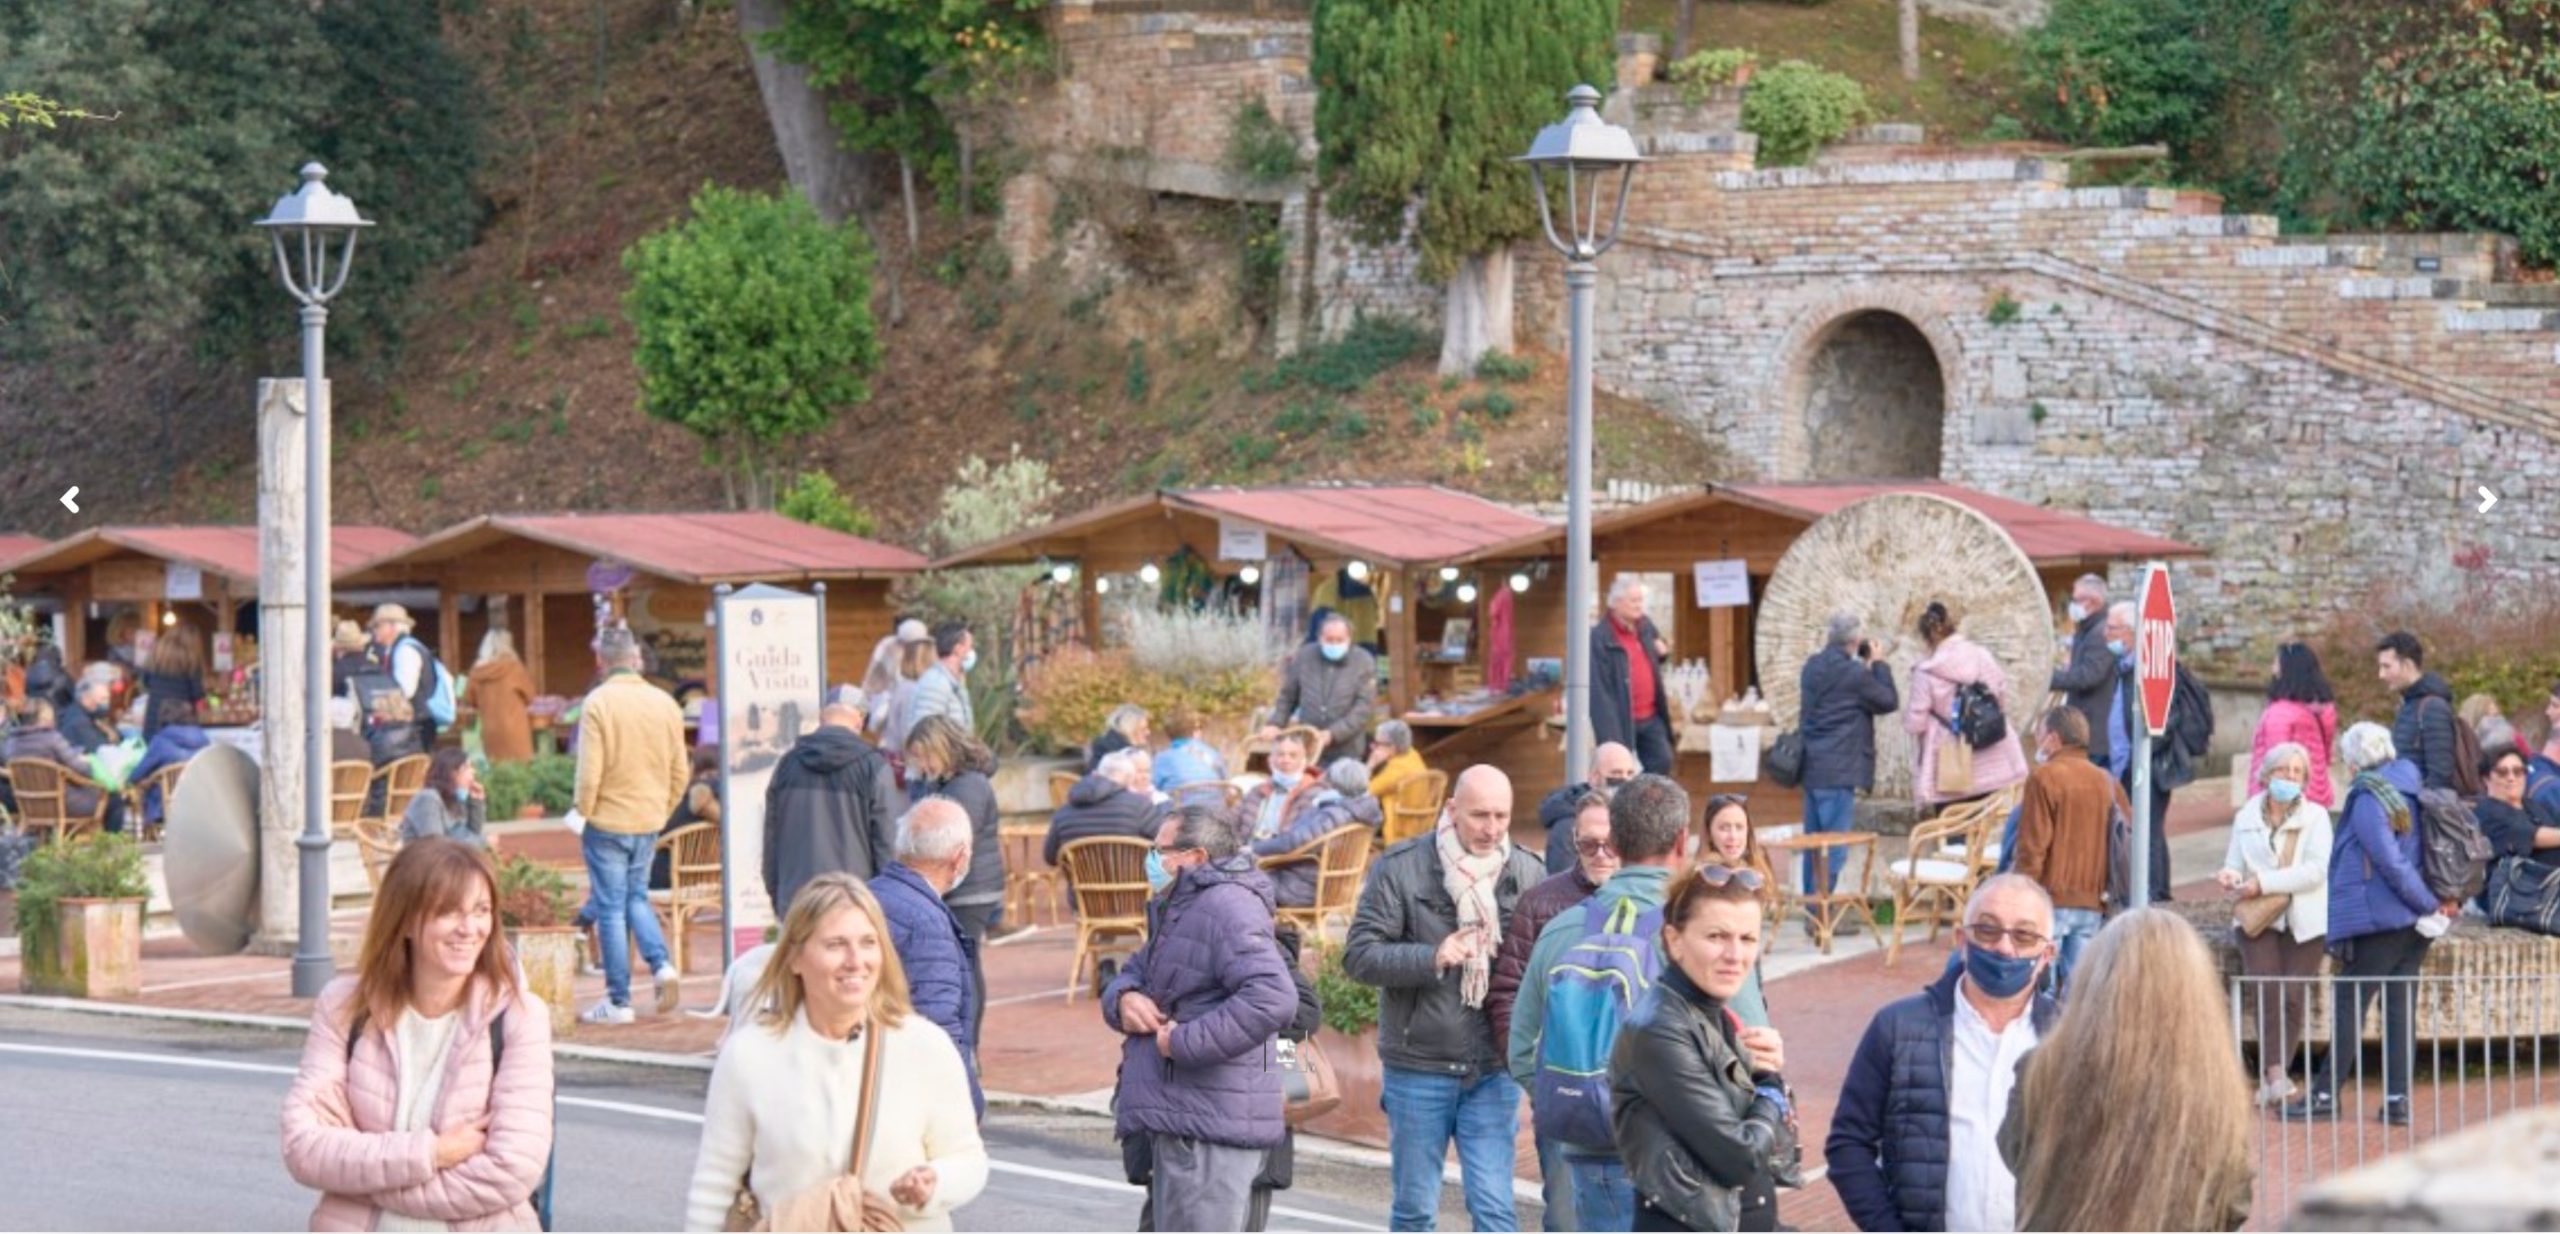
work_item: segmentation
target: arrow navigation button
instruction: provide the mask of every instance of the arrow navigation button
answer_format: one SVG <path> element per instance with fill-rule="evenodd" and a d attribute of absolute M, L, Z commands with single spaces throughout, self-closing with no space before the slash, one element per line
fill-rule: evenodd
<path fill-rule="evenodd" d="M 2487 486 L 2483 485 L 2477 489 L 2481 499 L 2478 509 L 2479 513 L 2486 515 L 2500 500 L 2499 495 Z"/>
<path fill-rule="evenodd" d="M 81 512 L 75 500 L 79 492 L 79 487 L 75 485 L 69 488 L 59 499 L 64 506 L 71 512 L 75 514 Z"/>

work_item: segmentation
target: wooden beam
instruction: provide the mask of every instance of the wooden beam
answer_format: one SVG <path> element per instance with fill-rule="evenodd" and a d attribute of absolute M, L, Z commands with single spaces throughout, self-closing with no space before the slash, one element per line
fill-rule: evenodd
<path fill-rule="evenodd" d="M 1384 615 L 1389 631 L 1387 651 L 1391 659 L 1388 714 L 1399 716 L 1411 710 L 1417 698 L 1420 671 L 1416 607 L 1417 591 L 1410 571 L 1389 572 L 1382 569 L 1372 576 L 1379 584 L 1382 602 L 1389 611 Z"/>
<path fill-rule="evenodd" d="M 439 654 L 447 666 L 468 666 L 462 645 L 461 615 L 458 592 L 450 586 L 439 588 Z"/>
<path fill-rule="evenodd" d="M 535 684 L 536 694 L 552 693 L 547 683 L 543 609 L 540 594 L 523 595 L 525 610 L 524 628 L 520 631 L 519 651 Z"/>

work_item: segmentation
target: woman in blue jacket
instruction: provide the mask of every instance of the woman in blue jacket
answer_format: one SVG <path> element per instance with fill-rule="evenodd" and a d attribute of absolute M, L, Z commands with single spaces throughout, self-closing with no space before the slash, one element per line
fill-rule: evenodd
<path fill-rule="evenodd" d="M 2332 993 L 2334 1017 L 2329 1049 L 2310 1082 L 2308 1094 L 2279 1111 L 2288 1122 L 2336 1118 L 2335 1072 L 2343 1065 L 2358 1065 L 2364 1012 L 2377 995 L 2383 999 L 2385 1100 L 2378 1117 L 2392 1125 L 2410 1123 L 2408 1094 L 2413 1058 L 2414 983 L 2432 939 L 2443 933 L 2460 906 L 2439 901 L 2421 879 L 2418 804 L 2421 774 L 2415 764 L 2398 756 L 2388 729 L 2373 723 L 2356 723 L 2341 736 L 2336 754 L 2353 778 L 2330 854 L 2328 948 L 2337 961 Z"/>

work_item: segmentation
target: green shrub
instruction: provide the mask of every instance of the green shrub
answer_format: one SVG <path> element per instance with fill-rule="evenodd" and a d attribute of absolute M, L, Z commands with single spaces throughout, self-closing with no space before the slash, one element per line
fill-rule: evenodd
<path fill-rule="evenodd" d="M 1495 389 L 1485 391 L 1461 401 L 1458 408 L 1463 412 L 1476 413 L 1491 421 L 1499 422 L 1507 420 L 1516 410 L 1515 400 L 1505 391 Z"/>
<path fill-rule="evenodd" d="M 1986 312 L 1986 319 L 1992 326 L 2003 326 L 2014 323 L 2021 316 L 2021 305 L 2006 292 L 1998 293 Z"/>
<path fill-rule="evenodd" d="M 2162 141 L 2180 152 L 2189 149 L 2203 133 L 2228 82 L 2229 65 L 2221 51 L 2204 36 L 2208 9 L 2220 0 L 2057 0 L 2044 26 L 2030 38 L 2022 65 L 2034 88 L 2027 92 L 2051 128 L 2069 142 L 2110 147 Z"/>
<path fill-rule="evenodd" d="M 2480 692 L 2494 696 L 2507 717 L 2538 717 L 2554 683 L 2560 681 L 2560 616 L 2535 589 L 2497 577 L 2485 549 L 2474 549 L 2416 564 L 2404 580 L 2378 585 L 2348 603 L 2310 639 L 2335 690 L 2341 729 L 2358 719 L 2390 723 L 2401 700 L 2377 679 L 2374 644 L 2389 631 L 2406 630 L 2416 635 L 2425 650 L 2425 668 L 2444 677 L 2458 701 Z M 2262 681 L 2273 647 L 2252 648 L 2232 671 Z"/>
<path fill-rule="evenodd" d="M 1131 653 L 1119 649 L 1099 653 L 1073 648 L 1053 654 L 1025 676 L 1018 717 L 1029 739 L 1042 746 L 1061 751 L 1079 749 L 1099 731 L 1111 710 L 1123 703 L 1134 703 L 1161 717 L 1180 704 L 1209 717 L 1240 715 L 1268 700 L 1275 683 L 1267 662 L 1259 657 L 1216 670 L 1166 671 L 1139 667 Z"/>
<path fill-rule="evenodd" d="M 1531 379 L 1535 372 L 1535 362 L 1531 358 L 1514 356 L 1498 351 L 1489 351 L 1480 358 L 1475 368 L 1475 376 L 1485 381 L 1501 383 L 1523 382 Z"/>
<path fill-rule="evenodd" d="M 1788 166 L 1806 163 L 1821 144 L 1838 139 L 1866 118 L 1870 109 L 1863 88 L 1854 79 L 1798 60 L 1787 60 L 1757 72 L 1744 96 L 1741 126 L 1759 137 L 1758 160 L 1761 166 Z"/>
<path fill-rule="evenodd" d="M 1273 185 L 1296 179 L 1304 170 L 1297 137 L 1273 115 L 1260 97 L 1248 98 L 1235 112 L 1222 160 L 1223 169 L 1253 185 Z"/>
<path fill-rule="evenodd" d="M 802 471 L 791 487 L 783 493 L 776 507 L 777 512 L 788 518 L 822 528 L 859 536 L 870 536 L 876 529 L 876 519 L 845 496 L 833 479 L 823 472 Z"/>
<path fill-rule="evenodd" d="M 15 919 L 22 957 L 43 957 L 48 964 L 58 945 L 58 909 L 61 901 L 72 899 L 142 899 L 150 894 L 141 849 L 132 839 L 120 834 L 94 833 L 72 840 L 46 843 L 28 854 L 19 867 Z"/>
<path fill-rule="evenodd" d="M 532 860 L 520 852 L 507 855 L 497 868 L 496 910 L 505 929 L 557 927 L 572 924 L 577 903 L 566 877 L 560 870 Z"/>
<path fill-rule="evenodd" d="M 1353 978 L 1343 969 L 1338 948 L 1322 947 L 1318 949 L 1314 982 L 1323 1011 L 1324 1025 L 1354 1038 L 1378 1025 L 1379 999 L 1377 990 Z"/>
<path fill-rule="evenodd" d="M 1667 79 L 1680 86 L 1682 97 L 1693 104 L 1704 101 L 1716 88 L 1732 85 L 1735 76 L 1745 65 L 1756 65 L 1760 59 L 1756 52 L 1738 48 L 1717 48 L 1699 51 L 1671 64 L 1665 72 Z"/>
<path fill-rule="evenodd" d="M 1248 391 L 1269 392 L 1301 385 L 1336 394 L 1356 393 L 1382 373 L 1425 353 L 1438 342 L 1435 336 L 1401 317 L 1361 315 L 1339 338 L 1307 347 L 1264 370 L 1246 372 L 1243 381 Z"/>
<path fill-rule="evenodd" d="M 493 764 L 483 778 L 488 815 L 493 819 L 514 819 L 527 804 L 539 804 L 550 817 L 562 816 L 575 804 L 576 766 L 574 757 L 563 754 L 538 754 L 529 762 Z"/>

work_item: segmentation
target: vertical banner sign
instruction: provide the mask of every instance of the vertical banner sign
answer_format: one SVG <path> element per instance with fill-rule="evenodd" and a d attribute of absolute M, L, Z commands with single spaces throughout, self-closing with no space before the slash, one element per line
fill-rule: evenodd
<path fill-rule="evenodd" d="M 763 877 L 766 788 L 779 762 L 801 736 L 815 728 L 823 687 L 823 598 L 760 584 L 717 595 L 713 608 L 718 660 L 717 692 L 722 780 L 722 898 L 727 962 L 762 942 L 763 929 L 776 919 Z"/>

